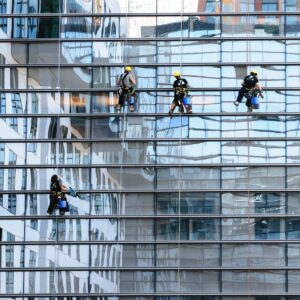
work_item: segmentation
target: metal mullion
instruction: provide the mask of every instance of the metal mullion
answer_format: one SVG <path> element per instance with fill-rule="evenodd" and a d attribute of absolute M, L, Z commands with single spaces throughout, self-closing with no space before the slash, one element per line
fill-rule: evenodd
<path fill-rule="evenodd" d="M 73 38 L 63 39 L 63 41 L 70 42 L 93 42 L 91 41 L 100 42 L 124 42 L 128 41 L 129 42 L 162 41 L 175 41 L 179 42 L 181 39 L 177 37 L 168 37 L 166 38 L 162 37 L 156 38 L 152 37 L 146 38 L 145 37 L 139 38 L 101 38 L 91 37 L 89 38 Z M 183 42 L 187 41 L 191 42 L 196 41 L 243 41 L 246 39 L 243 37 L 235 37 L 233 36 L 229 37 L 225 37 L 218 36 L 214 37 L 190 37 L 192 38 L 184 37 L 182 39 Z M 62 39 L 58 38 L 39 38 L 35 39 L 31 38 L 10 38 L 3 40 L 7 43 L 41 43 L 58 42 Z M 299 41 L 299 37 L 293 36 L 253 36 L 248 38 L 249 41 L 274 41 L 295 40 Z"/>
<path fill-rule="evenodd" d="M 114 297 L 112 298 L 121 297 L 126 297 L 129 299 L 133 299 L 133 297 L 164 297 L 169 296 L 174 297 L 174 299 L 178 297 L 178 293 L 167 292 L 163 293 L 160 292 L 156 293 L 111 293 L 60 293 L 56 292 L 54 297 L 64 297 L 73 298 L 75 297 L 79 299 L 86 298 L 84 299 L 89 299 L 92 297 L 96 297 L 103 300 L 103 297 Z M 53 294 L 49 293 L 30 293 L 18 294 L 0 294 L 0 298 L 4 298 L 6 299 L 10 298 L 14 299 L 18 298 L 23 297 L 22 299 L 27 299 L 28 297 L 36 299 L 42 298 L 46 297 L 52 299 Z M 231 293 L 225 292 L 220 294 L 220 292 L 204 293 L 194 293 L 180 293 L 180 297 L 201 296 L 206 296 L 210 297 L 215 296 L 219 297 L 220 295 L 224 296 L 238 296 L 236 297 L 242 296 L 249 297 L 249 293 L 244 293 L 240 292 L 236 293 Z M 293 292 L 289 293 L 283 292 L 284 293 L 276 292 L 273 293 L 269 292 L 253 292 L 250 296 L 299 296 L 299 292 Z"/>
<path fill-rule="evenodd" d="M 210 62 L 204 63 L 205 62 L 197 63 L 192 63 L 188 62 L 186 63 L 182 63 L 181 66 L 186 67 L 186 66 L 197 67 L 203 67 L 208 66 L 212 67 L 233 66 L 246 66 L 246 64 L 237 62 L 238 63 L 232 62 L 214 62 L 208 63 Z M 67 64 L 61 64 L 60 66 L 61 68 L 86 67 L 121 67 L 125 64 L 117 63 L 106 64 L 80 63 L 71 63 Z M 35 68 L 57 68 L 57 64 L 52 63 L 38 64 L 32 64 L 28 63 L 22 64 L 23 63 L 17 64 L 11 64 L 7 63 L 0 67 L 1 68 L 11 68 L 15 67 L 20 68 L 28 68 L 26 67 Z M 175 62 L 176 63 L 136 63 L 130 65 L 133 67 L 169 67 L 180 66 L 180 64 Z M 273 67 L 274 66 L 299 66 L 299 63 L 295 62 L 281 62 L 283 63 L 277 62 L 272 63 L 258 62 L 253 62 L 252 65 L 266 66 L 270 66 L 271 63 Z M 1 45 L 1 40 L 0 43 Z"/>
<path fill-rule="evenodd" d="M 154 215 L 64 215 L 63 219 L 75 220 L 76 219 L 85 220 L 98 219 L 96 220 L 109 219 L 123 220 L 128 219 L 171 219 L 178 218 L 179 214 L 168 215 L 168 214 L 161 215 L 157 215 L 153 214 Z M 180 214 L 180 217 L 184 218 L 195 219 L 201 218 L 204 219 L 209 219 L 236 218 L 234 219 L 244 218 L 248 218 L 248 215 L 245 217 L 245 215 L 226 214 Z M 15 220 L 13 219 L 20 220 L 50 220 L 57 219 L 57 215 L 30 215 L 24 216 L 8 215 L 0 216 L 0 220 Z M 300 213 L 296 214 L 249 214 L 249 218 L 265 218 L 263 219 L 272 218 L 282 219 L 287 218 L 300 218 Z"/>
<path fill-rule="evenodd" d="M 179 267 L 180 271 L 216 271 L 214 270 L 220 271 L 224 270 L 241 271 L 247 271 L 250 269 L 246 267 Z M 60 267 L 56 267 L 55 271 L 111 271 L 115 271 L 115 267 Z M 118 271 L 166 271 L 164 270 L 171 271 L 177 271 L 178 267 L 118 267 Z M 1 273 L 9 271 L 14 272 L 47 272 L 52 270 L 46 267 L 33 267 L 21 268 L 5 267 L 0 270 L 0 274 Z M 300 267 L 253 267 L 250 271 L 281 270 L 300 270 Z"/>
<path fill-rule="evenodd" d="M 68 92 L 70 93 L 75 92 L 82 93 L 87 92 L 95 93 L 100 92 L 98 93 L 107 92 L 116 92 L 116 88 L 80 88 L 82 89 L 76 88 L 64 88 L 60 89 L 60 93 Z M 0 91 L 2 93 L 51 93 L 56 92 L 57 94 L 57 89 L 53 88 L 43 89 L 5 89 L 1 88 Z M 213 92 L 234 91 L 238 91 L 237 87 L 205 87 L 201 88 L 190 88 L 189 91 L 200 92 Z M 265 87 L 263 91 L 300 91 L 300 87 Z M 136 91 L 141 92 L 173 92 L 172 88 L 140 88 Z M 254 112 L 250 115 L 255 114 Z M 208 112 L 205 114 L 209 114 Z M 164 114 L 167 115 L 167 113 Z"/>
<path fill-rule="evenodd" d="M 82 164 L 60 165 L 57 169 L 73 169 L 96 168 L 123 168 L 121 167 L 130 168 L 149 168 L 149 167 L 158 169 L 163 168 L 179 168 L 177 167 L 192 168 L 196 167 L 199 168 L 231 168 L 243 167 L 245 168 L 249 166 L 253 168 L 268 167 L 300 167 L 300 163 L 292 164 L 294 163 L 282 163 L 284 164 L 276 163 L 264 164 L 256 163 L 252 163 L 248 164 L 244 163 L 240 164 L 236 163 L 231 164 L 229 163 L 218 163 L 214 164 L 172 164 L 172 166 L 165 164 L 105 164 L 98 165 L 88 164 Z M 45 169 L 57 168 L 57 164 L 37 165 L 28 165 L 2 165 L 3 169 Z"/>
<path fill-rule="evenodd" d="M 0 14 L 0 18 L 6 18 L 37 17 L 41 18 L 58 17 L 119 17 L 152 17 L 175 16 L 194 16 L 198 17 L 205 16 L 212 16 L 216 17 L 220 16 L 286 16 L 298 16 L 300 12 L 294 11 L 283 12 L 275 11 L 266 11 L 244 12 L 221 12 L 217 13 L 211 12 L 199 12 L 192 13 L 194 12 L 184 12 L 180 13 L 176 12 L 168 12 L 152 13 L 146 12 L 136 13 L 132 12 L 128 13 L 115 12 L 107 13 L 54 13 L 28 13 Z"/>
<path fill-rule="evenodd" d="M 199 193 L 206 193 L 210 192 L 217 193 L 247 193 L 249 190 L 251 193 L 258 192 L 271 193 L 275 192 L 278 193 L 283 192 L 281 193 L 290 192 L 300 192 L 300 188 L 296 189 L 295 188 L 285 189 L 249 189 L 210 189 L 198 189 L 185 189 L 181 192 L 188 193 L 196 192 Z M 155 189 L 149 190 L 124 190 L 114 189 L 108 190 L 106 189 L 101 191 L 97 190 L 78 190 L 78 193 L 121 193 L 119 192 L 126 193 L 138 193 L 142 194 L 147 193 L 177 193 L 180 189 L 169 189 L 153 190 Z M 0 194 L 49 194 L 49 190 L 32 190 L 28 189 L 26 190 L 4 190 L 0 191 Z"/>
<path fill-rule="evenodd" d="M 168 240 L 146 241 L 131 240 L 129 241 L 113 241 L 109 240 L 105 241 L 58 241 L 52 240 L 54 241 L 4 241 L 0 242 L 0 246 L 3 245 L 28 245 L 35 246 L 42 245 L 46 246 L 75 245 L 110 245 L 153 245 L 178 245 L 178 240 Z M 179 244 L 188 245 L 200 245 L 207 244 L 205 245 L 218 244 L 242 244 L 248 245 L 250 240 L 181 240 Z M 281 245 L 290 244 L 300 244 L 300 240 L 251 240 L 250 243 L 253 244 L 272 244 L 283 244 Z"/>
<path fill-rule="evenodd" d="M 61 142 L 72 142 L 76 143 L 93 142 L 117 142 L 121 140 L 114 138 L 90 138 L 74 139 L 61 138 L 59 139 L 26 139 L 28 140 L 22 139 L 1 139 L 1 143 L 25 143 L 26 141 L 29 143 L 40 143 Z M 181 141 L 184 142 L 197 142 L 228 141 L 247 141 L 247 138 L 182 138 Z M 159 138 L 155 139 L 147 138 L 126 138 L 121 141 L 126 142 L 178 142 L 178 138 Z M 271 138 L 258 137 L 250 139 L 253 141 L 265 141 L 263 142 L 272 141 L 299 141 L 300 137 L 294 138 L 295 137 L 282 138 L 278 137 L 278 138 L 271 137 Z M 272 164 L 260 164 L 263 166 L 268 166 Z"/>
<path fill-rule="evenodd" d="M 70 117 L 100 118 L 109 117 L 120 116 L 120 113 L 60 113 L 60 117 Z M 40 118 L 57 117 L 57 114 L 53 113 L 12 113 L 8 114 L 0 114 L 0 117 L 11 118 L 29 118 L 36 117 Z M 249 113 L 243 112 L 218 112 L 208 113 L 200 112 L 196 112 L 191 116 L 190 114 L 189 117 L 202 116 L 208 117 L 219 116 L 227 117 L 232 116 L 247 117 Z M 270 116 L 293 116 L 297 117 L 300 116 L 300 112 L 252 112 L 251 116 L 259 117 Z M 168 117 L 166 113 L 161 113 L 131 113 L 127 116 L 132 117 Z M 173 116 L 180 116 L 180 114 L 176 115 Z"/>

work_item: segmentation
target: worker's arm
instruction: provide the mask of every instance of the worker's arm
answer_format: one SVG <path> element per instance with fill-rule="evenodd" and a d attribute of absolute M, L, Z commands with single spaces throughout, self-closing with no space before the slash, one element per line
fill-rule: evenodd
<path fill-rule="evenodd" d="M 136 85 L 136 80 L 134 76 L 133 75 L 129 75 L 130 77 L 129 78 L 130 82 L 134 85 Z"/>
<path fill-rule="evenodd" d="M 61 191 L 63 192 L 67 192 L 68 190 L 68 189 L 65 185 L 61 184 Z"/>

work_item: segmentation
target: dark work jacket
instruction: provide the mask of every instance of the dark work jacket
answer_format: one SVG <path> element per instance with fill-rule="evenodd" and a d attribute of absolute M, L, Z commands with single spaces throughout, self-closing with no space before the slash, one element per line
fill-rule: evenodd
<path fill-rule="evenodd" d="M 246 88 L 251 88 L 255 87 L 255 86 L 258 82 L 258 80 L 256 76 L 249 74 L 251 75 L 247 75 L 244 79 L 244 84 L 242 85 Z"/>

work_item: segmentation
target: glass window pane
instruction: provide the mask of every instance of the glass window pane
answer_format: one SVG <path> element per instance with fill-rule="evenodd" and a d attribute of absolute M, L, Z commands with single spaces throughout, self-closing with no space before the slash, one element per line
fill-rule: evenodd
<path fill-rule="evenodd" d="M 224 244 L 222 247 L 222 266 L 225 267 L 285 267 L 285 246 L 283 245 L 253 244 L 244 244 L 240 245 L 234 244 Z"/>
<path fill-rule="evenodd" d="M 261 214 L 266 213 L 275 214 L 273 213 L 278 213 L 285 214 L 285 197 L 286 197 L 284 193 L 269 193 L 257 192 L 255 193 L 252 192 L 248 193 L 226 193 L 222 194 L 222 214 L 236 214 L 257 213 Z"/>
<path fill-rule="evenodd" d="M 257 293 L 259 292 L 264 293 L 281 293 L 285 292 L 285 271 L 279 271 L 253 271 L 249 272 L 241 271 L 226 271 L 222 272 L 222 282 L 223 292 L 234 293 L 244 293 L 246 290 L 250 292 Z"/>
<path fill-rule="evenodd" d="M 243 189 L 247 188 L 264 189 L 274 189 L 285 188 L 285 169 L 280 167 L 249 167 L 251 168 L 243 167 L 238 167 L 234 168 L 222 168 L 222 187 L 226 189 Z"/>
<path fill-rule="evenodd" d="M 56 42 L 49 42 L 47 43 L 29 43 L 29 53 L 28 55 L 29 63 L 36 64 L 44 64 L 48 63 L 57 64 L 59 56 L 59 52 L 58 43 Z"/>

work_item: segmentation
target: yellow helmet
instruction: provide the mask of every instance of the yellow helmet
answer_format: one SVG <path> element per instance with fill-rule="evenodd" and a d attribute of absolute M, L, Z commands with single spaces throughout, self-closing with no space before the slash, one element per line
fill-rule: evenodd
<path fill-rule="evenodd" d="M 173 74 L 174 77 L 178 77 L 181 76 L 180 72 L 178 71 L 174 71 Z"/>
<path fill-rule="evenodd" d="M 251 76 L 252 75 L 258 75 L 258 74 L 257 70 L 253 69 L 250 71 Z"/>
<path fill-rule="evenodd" d="M 125 71 L 128 72 L 132 71 L 132 67 L 130 66 L 125 66 Z"/>

